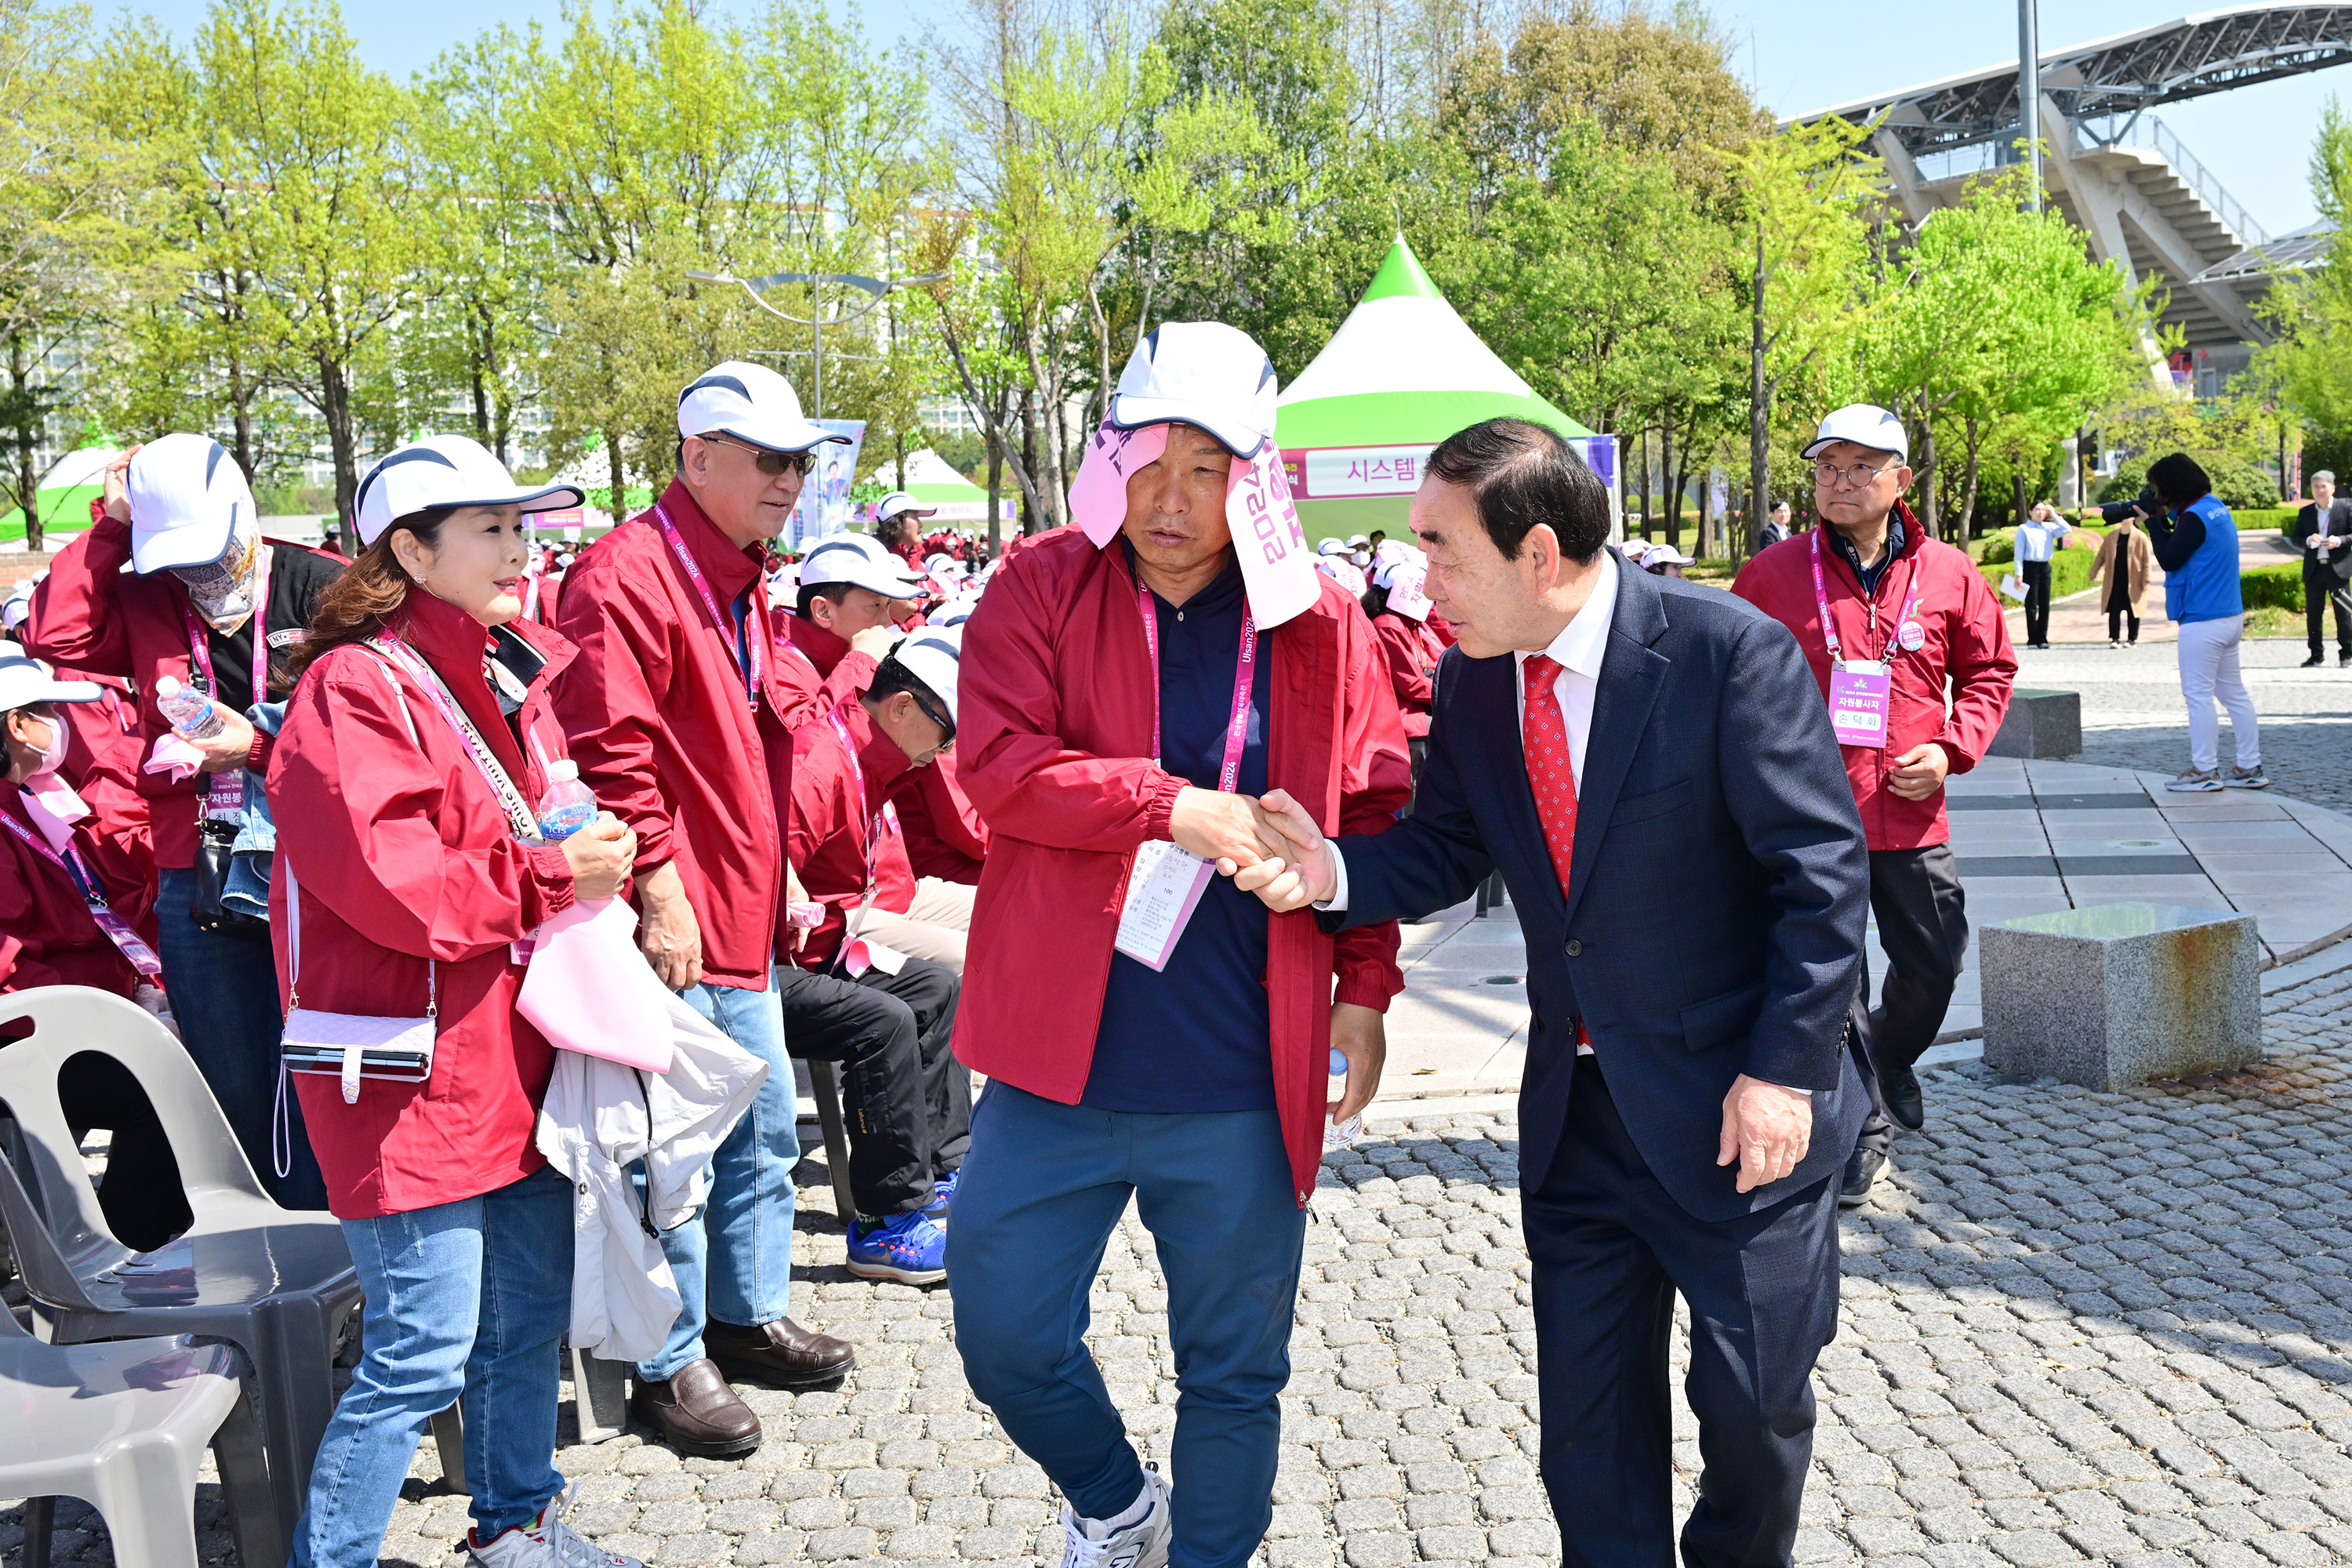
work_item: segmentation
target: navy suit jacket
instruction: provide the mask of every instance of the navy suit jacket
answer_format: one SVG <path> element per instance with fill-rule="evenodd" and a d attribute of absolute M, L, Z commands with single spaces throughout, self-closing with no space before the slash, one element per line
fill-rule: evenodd
<path fill-rule="evenodd" d="M 1427 914 L 1467 899 L 1494 868 L 1502 871 L 1526 937 L 1532 1018 L 1519 1115 L 1521 1189 L 1539 1188 L 1559 1140 L 1573 1079 L 1576 1020 L 1582 1018 L 1626 1128 L 1661 1184 L 1696 1219 L 1727 1220 L 1769 1205 L 1839 1170 L 1853 1150 L 1868 1102 L 1843 1041 L 1861 973 L 1869 878 L 1864 836 L 1820 689 L 1790 630 L 1727 592 L 1649 574 L 1622 563 L 1589 734 L 1568 897 L 1563 900 L 1526 774 L 1513 657 L 1475 659 L 1450 649 L 1438 670 L 1432 731 L 1413 815 L 1381 835 L 1342 836 L 1349 904 L 1321 917 L 1331 929 Z M 1787 1178 L 1744 1194 L 1717 1158 L 1723 1100 L 1740 1073 L 1813 1092 L 1814 1123 L 1808 1155 Z"/>

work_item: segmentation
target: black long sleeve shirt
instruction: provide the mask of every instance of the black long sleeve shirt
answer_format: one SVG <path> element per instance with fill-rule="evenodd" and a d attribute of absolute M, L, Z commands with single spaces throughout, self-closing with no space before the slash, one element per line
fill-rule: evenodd
<path fill-rule="evenodd" d="M 2147 521 L 2147 527 L 2154 554 L 2158 563 L 2168 573 L 2184 567 L 2206 539 L 2206 526 L 2203 519 L 2191 512 L 2177 511 L 2168 516 L 2160 515 Z"/>

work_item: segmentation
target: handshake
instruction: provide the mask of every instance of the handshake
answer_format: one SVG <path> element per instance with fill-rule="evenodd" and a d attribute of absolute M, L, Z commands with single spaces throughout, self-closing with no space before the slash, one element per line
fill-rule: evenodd
<path fill-rule="evenodd" d="M 1244 890 L 1255 893 L 1272 910 L 1284 913 L 1332 899 L 1338 889 L 1338 859 L 1310 814 L 1279 788 L 1257 798 L 1188 786 L 1180 793 L 1171 815 L 1171 838 L 1188 852 L 1212 862 Z"/>

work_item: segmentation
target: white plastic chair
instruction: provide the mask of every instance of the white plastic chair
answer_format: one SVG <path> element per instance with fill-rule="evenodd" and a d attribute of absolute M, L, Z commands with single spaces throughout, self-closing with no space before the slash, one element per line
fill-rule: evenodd
<path fill-rule="evenodd" d="M 257 1426 L 239 1384 L 237 1352 L 225 1343 L 197 1345 L 188 1335 L 59 1347 L 35 1340 L 5 1309 L 0 1309 L 0 1495 L 24 1497 L 25 1568 L 47 1568 L 56 1497 L 78 1497 L 96 1508 L 109 1527 L 115 1563 L 122 1568 L 197 1568 L 194 1512 L 198 1469 L 207 1445 L 217 1442 L 242 1563 L 255 1568 L 285 1561 Z"/>

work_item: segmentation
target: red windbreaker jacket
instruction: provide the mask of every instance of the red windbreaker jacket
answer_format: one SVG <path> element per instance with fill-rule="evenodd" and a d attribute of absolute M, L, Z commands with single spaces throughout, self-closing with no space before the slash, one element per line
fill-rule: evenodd
<path fill-rule="evenodd" d="M 892 791 L 910 866 L 918 878 L 929 877 L 977 887 L 987 851 L 989 837 L 987 828 L 958 780 L 954 752 L 943 752 L 923 768 L 907 770 Z"/>
<path fill-rule="evenodd" d="M 1871 850 L 1912 849 L 1949 842 L 1944 791 L 1919 801 L 1905 800 L 1888 789 L 1889 760 L 1925 742 L 1944 747 L 1955 775 L 1969 772 L 1988 750 L 2005 715 L 2018 667 L 2004 617 L 1991 588 L 1964 552 L 1927 537 L 1906 505 L 1896 502 L 1906 538 L 1903 551 L 1881 576 L 1874 598 L 1866 598 L 1853 571 L 1825 539 L 1821 552 L 1825 595 L 1845 658 L 1888 658 L 1893 673 L 1888 743 L 1884 749 L 1841 747 Z M 1826 700 L 1831 665 L 1811 584 L 1811 534 L 1807 531 L 1774 544 L 1750 558 L 1731 590 L 1790 628 L 1804 649 Z M 1927 639 L 1917 651 L 1906 651 L 1895 641 L 1897 620 L 1915 583 L 1920 587 L 1917 612 Z M 1949 710 L 1945 697 L 1948 677 L 1952 689 Z"/>
<path fill-rule="evenodd" d="M 758 992 L 769 988 L 782 900 L 781 809 L 789 797 L 791 741 L 782 715 L 788 698 L 772 653 L 765 658 L 759 712 L 751 711 L 731 626 L 717 625 L 648 511 L 614 530 L 580 555 L 567 573 L 558 610 L 562 632 L 580 651 L 555 689 L 555 703 L 583 778 L 604 806 L 636 830 L 640 874 L 675 860 L 701 931 L 706 982 Z M 673 481 L 660 501 L 710 587 L 723 616 L 749 587 L 747 636 L 764 651 L 775 641 L 756 557 L 735 545 L 703 514 L 683 482 Z"/>
<path fill-rule="evenodd" d="M 131 525 L 106 516 L 93 501 L 93 527 L 57 553 L 47 576 L 35 592 L 24 639 L 27 650 L 63 668 L 130 679 L 140 689 L 140 758 L 169 727 L 154 701 L 157 680 L 167 676 L 193 685 L 191 650 L 183 611 L 189 602 L 183 584 L 168 571 L 142 576 L 128 570 L 131 555 Z M 165 773 L 138 774 L 137 790 L 149 802 L 156 863 L 169 869 L 192 866 L 197 841 L 197 797 L 209 782 L 202 773 L 176 783 Z M 268 538 L 272 550 L 316 556 L 340 569 L 342 559 L 299 543 Z M 271 741 L 258 730 L 248 765 L 258 772 L 267 766 Z M 221 694 L 224 704 L 244 711 L 250 690 Z M 280 674 L 289 650 L 280 647 L 270 655 Z M 283 607 L 273 599 L 271 619 Z"/>
<path fill-rule="evenodd" d="M 787 729 L 794 733 L 835 710 L 844 699 L 866 690 L 878 664 L 871 656 L 854 651 L 845 639 L 794 614 L 776 616 L 775 662 L 782 716 Z"/>
<path fill-rule="evenodd" d="M 288 973 L 287 876 L 273 877 L 270 925 L 284 994 L 310 1010 L 415 1018 L 427 1007 L 428 960 L 436 961 L 437 1033 L 431 1079 L 422 1086 L 364 1079 L 356 1103 L 345 1105 L 337 1080 L 311 1073 L 292 1076 L 335 1215 L 347 1219 L 398 1214 L 480 1194 L 520 1179 L 545 1163 L 533 1143 L 536 1117 L 551 1071 L 552 1047 L 514 1008 L 525 970 L 512 963 L 510 944 L 573 903 L 573 879 L 562 848 L 517 841 L 497 798 L 431 697 L 404 672 L 397 693 L 381 658 L 352 645 L 323 654 L 298 681 L 267 779 L 281 866 L 291 865 L 300 886 L 301 974 Z M 530 685 L 520 718 L 532 744 L 519 746 L 483 674 L 484 628 L 467 614 L 425 594 L 411 594 L 396 631 L 437 672 L 529 801 L 546 790 L 545 763 L 565 752 L 548 692 L 574 656 L 570 644 L 532 622 L 517 620 L 509 627 L 550 660 Z"/>
<path fill-rule="evenodd" d="M 824 920 L 793 958 L 805 968 L 821 971 L 830 963 L 845 934 L 846 915 L 862 900 L 870 846 L 876 880 L 875 908 L 903 914 L 910 908 L 917 884 L 903 839 L 894 832 L 872 838 L 874 816 L 910 770 L 905 752 L 874 723 L 860 701 L 846 700 L 833 713 L 856 750 L 856 766 L 829 720 L 808 724 L 795 736 L 787 852 L 809 897 L 826 905 Z"/>
<path fill-rule="evenodd" d="M 990 854 L 978 889 L 955 1037 L 955 1055 L 971 1068 L 1063 1103 L 1078 1102 L 1089 1075 L 1118 920 L 1136 848 L 1168 835 L 1171 805 L 1186 783 L 1151 760 L 1155 679 L 1124 551 L 1097 548 L 1076 528 L 1045 532 L 1007 556 L 966 627 L 960 680 L 959 779 L 991 828 Z M 1410 796 L 1410 764 L 1386 666 L 1359 604 L 1328 580 L 1316 605 L 1267 634 L 1271 670 L 1268 779 L 1307 806 L 1328 833 L 1383 831 Z M 1301 1204 L 1313 1187 L 1328 1099 L 1328 1016 L 1333 1000 L 1382 1009 L 1402 986 L 1393 922 L 1327 937 L 1306 910 L 1270 917 L 1267 974 L 1277 1107 Z"/>
<path fill-rule="evenodd" d="M 53 984 L 87 984 L 130 999 L 140 977 L 98 924 L 67 871 L 12 832 L 0 827 L 0 993 Z M 94 804 L 69 761 L 64 773 L 93 812 L 73 827 L 74 847 L 105 894 L 109 907 L 134 928 L 152 947 L 156 943 L 154 871 L 144 817 L 130 826 L 112 825 Z M 24 805 L 19 785 L 0 778 L 0 812 L 47 844 Z M 96 705 L 58 704 L 58 709 Z"/>
<path fill-rule="evenodd" d="M 1430 711 L 1433 700 L 1433 671 L 1444 648 L 1423 626 L 1398 614 L 1384 612 L 1371 621 L 1386 659 L 1393 693 L 1402 713 L 1405 732 L 1411 738 L 1426 737 L 1430 729 Z"/>

